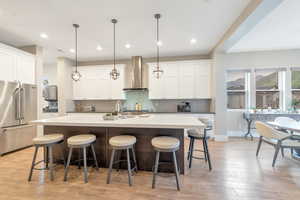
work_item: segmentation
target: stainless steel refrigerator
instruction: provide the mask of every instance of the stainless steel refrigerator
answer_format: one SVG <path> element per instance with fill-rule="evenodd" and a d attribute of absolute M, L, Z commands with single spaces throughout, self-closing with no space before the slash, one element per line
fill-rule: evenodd
<path fill-rule="evenodd" d="M 36 126 L 28 124 L 31 121 L 37 119 L 37 90 L 36 85 L 26 84 L 22 84 L 19 82 L 14 82 L 0 81 L 0 155 L 26 147 L 32 145 L 32 139 L 36 134 Z"/>

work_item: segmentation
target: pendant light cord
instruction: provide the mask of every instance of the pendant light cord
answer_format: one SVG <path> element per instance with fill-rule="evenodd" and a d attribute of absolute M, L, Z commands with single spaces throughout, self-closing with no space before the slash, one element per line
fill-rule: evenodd
<path fill-rule="evenodd" d="M 78 40 L 77 31 L 77 27 L 75 27 L 75 31 L 76 39 L 75 43 L 76 55 L 76 60 L 75 58 L 76 62 L 76 71 L 77 73 L 78 61 Z"/>
<path fill-rule="evenodd" d="M 156 18 L 157 22 L 157 34 L 156 32 L 157 39 L 156 43 L 157 47 L 157 68 L 159 71 L 159 60 L 160 62 L 159 57 L 159 17 Z"/>
<path fill-rule="evenodd" d="M 79 27 L 79 25 L 77 24 L 73 24 L 73 26 L 75 29 L 75 71 L 78 72 L 77 67 L 78 69 L 78 35 L 77 30 Z"/>
<path fill-rule="evenodd" d="M 113 33 L 114 47 L 114 70 L 116 67 L 116 62 L 115 49 L 115 23 L 113 23 Z"/>

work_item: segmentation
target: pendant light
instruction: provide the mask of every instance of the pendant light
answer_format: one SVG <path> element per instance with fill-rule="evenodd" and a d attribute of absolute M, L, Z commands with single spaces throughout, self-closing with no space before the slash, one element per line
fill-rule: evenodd
<path fill-rule="evenodd" d="M 154 16 L 156 20 L 156 39 L 157 53 L 157 57 L 156 61 L 157 61 L 156 67 L 153 71 L 154 76 L 158 79 L 161 78 L 162 74 L 163 74 L 163 70 L 161 69 L 160 68 L 159 49 L 160 44 L 159 35 L 159 19 L 161 18 L 161 14 L 155 14 Z"/>
<path fill-rule="evenodd" d="M 114 44 L 113 50 L 113 54 L 114 58 L 113 63 L 113 68 L 111 72 L 110 71 L 110 76 L 113 80 L 117 80 L 119 78 L 120 74 L 116 68 L 116 61 L 115 46 L 115 26 L 117 22 L 117 20 L 116 19 L 112 19 L 111 21 L 113 24 L 113 46 Z"/>
<path fill-rule="evenodd" d="M 77 82 L 78 81 L 80 80 L 81 76 L 80 72 L 79 74 L 77 67 L 78 69 L 78 55 L 77 40 L 77 30 L 79 27 L 79 25 L 77 24 L 73 24 L 73 26 L 75 30 L 75 70 L 72 74 L 72 79 Z"/>

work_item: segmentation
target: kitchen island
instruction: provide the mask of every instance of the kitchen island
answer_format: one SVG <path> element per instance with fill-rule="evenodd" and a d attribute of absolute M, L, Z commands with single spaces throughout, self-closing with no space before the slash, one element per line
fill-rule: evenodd
<path fill-rule="evenodd" d="M 180 141 L 180 148 L 177 154 L 178 163 L 182 173 L 184 173 L 185 168 L 184 163 L 184 130 L 190 128 L 197 128 L 201 129 L 206 126 L 196 117 L 181 115 L 164 115 L 154 114 L 130 116 L 124 116 L 115 120 L 103 120 L 103 115 L 99 114 L 71 116 L 69 115 L 65 116 L 33 121 L 32 123 L 39 125 L 43 125 L 44 130 L 44 134 L 62 133 L 66 138 L 80 134 L 94 134 L 97 138 L 95 148 L 98 160 L 101 167 L 108 167 L 111 150 L 109 143 L 109 139 L 114 136 L 127 134 L 135 136 L 137 138 L 137 142 L 135 146 L 139 170 L 144 170 L 151 171 L 154 163 L 155 154 L 151 144 L 151 138 L 158 136 L 172 136 L 178 138 Z M 59 148 L 54 148 L 54 158 L 59 158 L 60 153 Z M 163 161 L 170 161 L 171 156 L 162 154 L 161 159 Z M 163 171 L 172 171 L 173 167 L 166 165 L 161 167 Z M 65 141 L 64 146 L 65 156 L 68 149 Z"/>

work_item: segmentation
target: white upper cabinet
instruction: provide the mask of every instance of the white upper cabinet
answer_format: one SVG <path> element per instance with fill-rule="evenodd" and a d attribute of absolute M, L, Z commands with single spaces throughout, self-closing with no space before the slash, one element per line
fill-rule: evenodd
<path fill-rule="evenodd" d="M 11 81 L 19 81 L 22 83 L 35 84 L 35 56 L 31 54 L 27 53 L 15 48 L 7 46 L 7 45 L 0 44 L 0 80 Z"/>
<path fill-rule="evenodd" d="M 162 64 L 164 72 L 163 76 L 163 88 L 162 86 L 158 86 L 158 87 L 162 87 L 163 91 L 163 96 L 167 99 L 174 99 L 178 98 L 180 86 L 178 80 L 177 81 L 179 70 L 176 64 L 171 63 L 169 64 Z"/>
<path fill-rule="evenodd" d="M 15 56 L 12 52 L 0 47 L 0 80 L 11 81 L 16 81 L 16 61 Z"/>
<path fill-rule="evenodd" d="M 17 80 L 21 81 L 22 83 L 35 84 L 35 57 L 33 56 L 23 55 L 21 54 L 17 56 L 16 73 Z"/>
<path fill-rule="evenodd" d="M 195 88 L 194 80 L 196 79 L 195 72 L 195 65 L 197 64 L 188 62 L 189 63 L 187 63 L 183 62 L 179 63 L 179 98 L 184 99 L 186 98 L 189 99 L 195 98 L 194 91 L 194 86 Z"/>
<path fill-rule="evenodd" d="M 211 98 L 211 76 L 212 64 L 210 60 L 205 60 L 203 61 L 199 61 L 200 63 L 198 67 L 195 67 L 195 73 L 197 77 L 195 79 L 195 98 L 207 98 L 205 99 Z"/>
<path fill-rule="evenodd" d="M 156 65 L 155 63 L 149 63 L 149 99 L 192 99 L 211 98 L 211 60 L 196 60 L 194 61 L 188 61 L 166 62 L 161 62 L 161 68 L 164 72 L 161 78 L 157 79 L 152 75 Z"/>
<path fill-rule="evenodd" d="M 112 80 L 110 77 L 110 72 L 114 66 L 111 65 L 103 65 L 99 66 L 86 66 L 78 67 L 78 71 L 80 72 L 82 76 L 80 80 L 76 82 L 73 82 L 73 100 L 101 100 L 120 99 L 124 99 L 124 95 L 123 91 L 124 85 L 124 69 L 125 65 L 117 65 L 117 69 L 118 69 L 120 73 L 120 77 L 116 80 Z"/>

